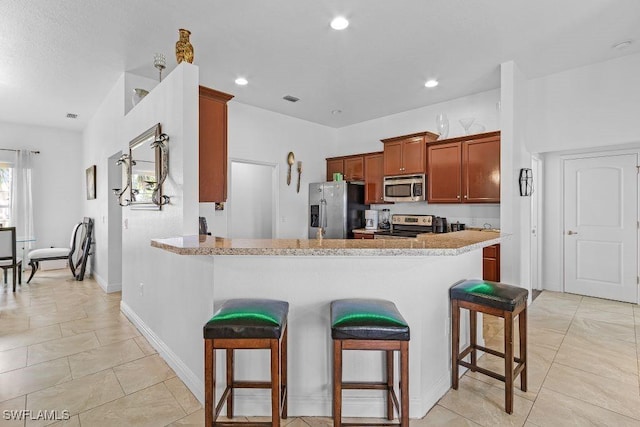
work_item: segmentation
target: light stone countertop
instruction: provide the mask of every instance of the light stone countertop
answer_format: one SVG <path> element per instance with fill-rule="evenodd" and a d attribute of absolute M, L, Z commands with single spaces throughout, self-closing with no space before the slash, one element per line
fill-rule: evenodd
<path fill-rule="evenodd" d="M 159 239 L 152 239 L 151 246 L 182 255 L 240 255 L 277 256 L 453 256 L 499 243 L 509 236 L 498 232 L 465 230 L 457 232 L 438 234 L 422 234 L 413 239 L 251 239 L 231 239 L 212 236 L 188 236 Z"/>

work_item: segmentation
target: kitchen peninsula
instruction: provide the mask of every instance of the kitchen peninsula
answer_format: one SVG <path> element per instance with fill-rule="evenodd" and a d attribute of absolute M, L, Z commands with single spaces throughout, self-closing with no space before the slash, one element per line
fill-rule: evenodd
<path fill-rule="evenodd" d="M 269 298 L 289 300 L 289 415 L 331 416 L 331 341 L 329 323 L 329 302 L 334 299 L 363 297 L 393 300 L 410 325 L 411 333 L 409 364 L 410 418 L 422 417 L 450 387 L 450 321 L 448 288 L 459 280 L 482 277 L 482 248 L 502 241 L 505 237 L 496 232 L 480 231 L 462 231 L 448 234 L 425 234 L 413 239 L 368 240 L 316 239 L 227 239 L 208 236 L 190 236 L 151 240 L 151 246 L 180 255 L 213 256 L 213 297 L 216 307 L 224 300 L 232 298 Z M 380 379 L 383 371 L 382 354 L 375 352 L 347 352 L 344 359 L 344 378 L 348 381 Z M 345 416 L 384 416 L 384 397 L 378 391 L 354 391 L 345 392 L 343 412 Z M 259 352 L 238 352 L 236 370 L 238 378 L 263 379 L 268 377 L 268 356 Z M 249 390 L 238 394 L 236 406 L 238 415 L 267 415 L 270 408 L 269 395 L 261 391 Z M 215 310 L 212 306 L 210 312 L 197 314 L 206 322 Z M 224 378 L 224 363 L 217 366 L 219 378 Z M 193 343 L 195 351 L 202 352 L 202 342 Z M 202 380 L 203 372 L 197 372 L 198 377 Z"/>

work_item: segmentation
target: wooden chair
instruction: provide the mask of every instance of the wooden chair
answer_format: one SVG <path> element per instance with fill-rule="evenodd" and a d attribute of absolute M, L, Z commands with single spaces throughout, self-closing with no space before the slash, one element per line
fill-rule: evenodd
<path fill-rule="evenodd" d="M 409 345 L 410 333 L 408 325 L 392 301 L 369 299 L 343 299 L 332 301 L 330 306 L 331 328 L 333 343 L 333 427 L 350 426 L 392 426 L 409 427 Z M 398 411 L 399 423 L 343 423 L 342 418 L 342 391 L 345 389 L 384 390 L 386 395 L 386 419 L 392 422 L 394 418 L 394 408 Z M 342 358 L 344 350 L 373 350 L 384 351 L 386 355 L 385 380 L 381 382 L 343 382 Z M 400 399 L 396 395 L 394 387 L 394 351 L 400 352 L 400 379 L 399 383 Z"/>
<path fill-rule="evenodd" d="M 22 277 L 22 259 L 17 258 L 16 251 L 16 227 L 6 227 L 4 228 L 0 228 L 0 266 L 3 270 L 4 276 L 4 283 L 7 284 L 7 270 L 12 268 L 13 278 L 13 292 L 16 292 L 16 276 L 21 285 Z"/>
<path fill-rule="evenodd" d="M 523 393 L 527 391 L 527 310 L 528 290 L 515 286 L 483 280 L 467 280 L 455 284 L 450 290 L 452 329 L 452 388 L 457 391 L 459 383 L 459 366 L 463 366 L 474 372 L 478 372 L 496 379 L 505 383 L 505 411 L 510 415 L 513 411 L 514 381 L 519 374 Z M 493 315 L 504 319 L 504 353 L 477 344 L 477 312 Z M 505 359 L 504 375 L 488 370 L 477 365 L 477 350 Z M 467 309 L 470 313 L 470 345 L 460 352 L 460 309 Z M 513 325 L 517 317 L 519 328 L 519 357 L 514 356 L 514 341 Z M 470 363 L 463 359 L 470 354 Z"/>
<path fill-rule="evenodd" d="M 93 226 L 93 219 L 85 217 L 83 221 L 75 225 L 71 234 L 70 244 L 70 248 L 54 247 L 34 250 L 29 252 L 28 256 L 31 269 L 31 274 L 27 281 L 29 283 L 39 268 L 40 262 L 56 260 L 67 260 L 70 269 L 74 277 L 79 281 L 83 280 L 87 261 L 91 249 Z"/>

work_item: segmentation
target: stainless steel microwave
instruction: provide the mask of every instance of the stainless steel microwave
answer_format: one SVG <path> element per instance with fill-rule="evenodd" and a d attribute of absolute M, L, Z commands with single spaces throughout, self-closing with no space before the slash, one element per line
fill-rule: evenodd
<path fill-rule="evenodd" d="M 416 175 L 392 176 L 384 176 L 384 201 L 389 202 L 407 202 L 424 201 L 426 192 L 426 182 L 424 174 L 420 174 Z"/>

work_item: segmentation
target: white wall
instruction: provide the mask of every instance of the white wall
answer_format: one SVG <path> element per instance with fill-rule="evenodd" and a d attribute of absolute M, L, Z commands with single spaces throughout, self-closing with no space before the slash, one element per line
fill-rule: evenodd
<path fill-rule="evenodd" d="M 232 159 L 265 162 L 279 165 L 278 209 L 279 213 L 276 238 L 306 238 L 308 231 L 307 213 L 308 209 L 308 183 L 325 181 L 326 167 L 324 158 L 328 157 L 335 143 L 337 130 L 324 126 L 232 101 L 228 105 L 228 158 Z M 215 212 L 213 203 L 201 203 L 200 208 L 200 215 L 206 217 L 209 229 L 214 235 L 225 237 L 228 235 L 228 209 Z M 303 161 L 303 166 L 300 193 L 296 193 L 297 173 L 294 164 L 291 186 L 286 185 L 287 163 L 287 155 L 290 151 L 294 152 L 296 161 Z"/>
<path fill-rule="evenodd" d="M 117 274 L 112 277 L 109 273 L 109 256 L 116 256 L 120 259 L 120 254 L 109 253 L 109 233 L 121 233 L 121 227 L 109 223 L 109 199 L 114 198 L 108 178 L 108 158 L 121 151 L 125 151 L 126 144 L 123 139 L 122 130 L 122 123 L 124 112 L 124 82 L 125 78 L 124 73 L 117 81 L 83 131 L 82 156 L 83 167 L 96 164 L 96 200 L 84 200 L 82 205 L 85 216 L 94 218 L 94 240 L 93 255 L 90 259 L 93 276 L 105 291 L 117 291 L 121 289 L 121 278 Z"/>
<path fill-rule="evenodd" d="M 85 170 L 89 165 L 85 165 L 81 156 L 81 133 L 39 126 L 5 123 L 0 122 L 0 148 L 38 150 L 41 154 L 33 156 L 32 192 L 34 211 L 34 226 L 36 241 L 32 246 L 36 248 L 51 247 L 68 247 L 73 226 L 83 218 L 82 201 L 86 198 L 85 185 Z M 4 157 L 14 153 L 2 152 Z"/>
<path fill-rule="evenodd" d="M 530 152 L 546 152 L 623 144 L 638 141 L 640 133 L 640 54 L 634 54 L 608 61 L 574 69 L 528 81 L 528 96 L 530 103 L 530 112 L 528 116 L 528 147 Z"/>
<path fill-rule="evenodd" d="M 531 197 L 520 197 L 518 180 L 520 168 L 531 168 L 531 156 L 525 148 L 527 139 L 526 132 L 527 105 L 526 100 L 526 78 L 512 60 L 501 65 L 501 101 L 502 111 L 500 124 L 501 128 L 501 203 L 500 208 L 501 230 L 513 236 L 501 244 L 501 282 L 507 283 L 530 289 L 530 241 Z"/>
<path fill-rule="evenodd" d="M 437 133 L 436 122 L 436 114 L 445 113 L 449 120 L 449 137 L 464 136 L 464 130 L 458 121 L 464 117 L 476 117 L 474 124 L 484 126 L 486 131 L 499 130 L 499 112 L 496 104 L 500 101 L 500 90 L 492 90 L 445 102 L 427 106 L 337 129 L 337 143 L 326 157 L 378 151 L 384 150 L 381 139 L 424 131 Z M 372 205 L 373 209 L 390 209 L 392 213 L 411 214 L 431 214 L 445 217 L 451 222 L 457 221 L 473 226 L 481 226 L 486 223 L 495 228 L 500 227 L 500 205 L 470 204 L 429 204 L 425 201 L 415 203 L 399 203 L 391 205 Z"/>
<path fill-rule="evenodd" d="M 638 117 L 640 110 L 640 53 L 583 67 L 528 81 L 527 94 L 528 105 L 527 144 L 531 152 L 544 152 L 544 187 L 542 191 L 543 214 L 542 245 L 542 285 L 544 289 L 563 291 L 562 235 L 563 219 L 561 215 L 562 197 L 562 173 L 560 155 L 590 151 L 600 151 L 640 147 L 640 121 Z"/>
<path fill-rule="evenodd" d="M 272 239 L 274 232 L 274 219 L 276 200 L 274 193 L 277 185 L 275 181 L 276 168 L 271 165 L 230 161 L 229 206 L 233 208 L 230 212 L 229 236 L 235 238 Z"/>

